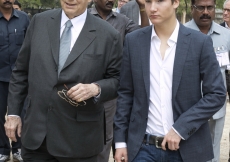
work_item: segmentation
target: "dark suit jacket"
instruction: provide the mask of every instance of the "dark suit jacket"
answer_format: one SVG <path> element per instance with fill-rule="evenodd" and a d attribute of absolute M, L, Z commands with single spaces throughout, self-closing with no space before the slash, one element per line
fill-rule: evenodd
<path fill-rule="evenodd" d="M 180 145 L 180 151 L 183 161 L 188 162 L 193 162 L 197 161 L 202 162 L 212 159 L 213 157 L 212 143 L 209 130 L 208 119 L 223 106 L 226 98 L 226 92 L 218 63 L 214 52 L 211 38 L 200 33 L 180 25 L 174 63 L 172 89 L 172 103 L 174 122 L 173 126 L 185 140 L 181 140 Z M 121 71 L 120 86 L 118 92 L 118 100 L 117 111 L 115 117 L 115 133 L 114 138 L 115 142 L 126 142 L 128 150 L 128 158 L 131 162 L 137 154 L 141 146 L 146 130 L 148 115 L 149 104 L 150 86 L 150 45 L 152 26 L 134 31 L 127 35 L 123 52 L 123 61 Z M 202 88 L 203 90 L 203 99 L 201 93 L 201 80 L 203 80 Z"/>
<path fill-rule="evenodd" d="M 48 150 L 52 155 L 62 157 L 87 157 L 95 155 L 102 151 L 104 142 L 104 111 L 103 102 L 117 97 L 117 91 L 120 68 L 122 43 L 121 43 L 119 33 L 106 22 L 88 13 L 84 26 L 58 78 L 58 64 L 60 35 L 61 9 L 52 10 L 36 15 L 32 20 L 14 69 L 10 83 L 8 103 L 9 109 L 8 113 L 18 115 L 26 94 L 28 100 L 26 115 L 24 119 L 24 124 L 22 132 L 22 143 L 24 147 L 34 150 L 40 146 L 45 137 Z M 65 88 L 65 83 L 69 88 L 79 83 L 92 83 L 94 82 L 101 86 L 101 94 L 96 105 L 93 98 L 86 100 L 87 106 L 82 106 L 74 107 L 58 96 L 57 92 Z"/>
<path fill-rule="evenodd" d="M 225 27 L 225 22 L 223 22 L 219 24 L 222 26 Z"/>
<path fill-rule="evenodd" d="M 138 4 L 137 4 L 136 0 L 135 0 L 128 2 L 128 3 L 121 7 L 120 13 L 125 15 L 132 20 L 137 24 L 139 24 L 139 14 L 140 12 Z"/>

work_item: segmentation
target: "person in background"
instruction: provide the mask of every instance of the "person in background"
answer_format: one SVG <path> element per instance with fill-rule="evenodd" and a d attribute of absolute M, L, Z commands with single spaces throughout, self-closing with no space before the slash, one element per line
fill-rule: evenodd
<path fill-rule="evenodd" d="M 135 23 L 131 20 L 125 16 L 123 15 L 112 11 L 113 6 L 115 2 L 115 0 L 109 0 L 111 1 L 105 0 L 94 0 L 94 7 L 87 10 L 91 13 L 91 14 L 104 20 L 111 24 L 111 27 L 114 28 L 120 33 L 122 41 L 122 43 L 124 39 L 126 34 L 140 28 L 140 26 Z M 114 99 L 105 103 L 104 104 L 105 109 L 106 125 L 106 144 L 104 147 L 103 151 L 99 154 L 98 158 L 98 162 L 108 162 L 112 143 L 113 139 L 113 120 L 116 109 L 116 103 L 117 101 L 118 100 Z M 147 16 L 145 12 L 142 12 L 143 23 L 143 27 L 149 25 Z M 144 0 L 138 0 L 139 7 L 143 9 L 145 8 L 144 4 Z"/>
<path fill-rule="evenodd" d="M 230 0 L 226 0 L 223 5 L 223 17 L 224 23 L 223 21 L 220 25 L 228 29 L 230 29 Z M 226 71 L 225 69 L 226 77 L 226 83 L 228 95 L 228 99 L 230 103 L 230 98 L 229 100 L 230 94 L 230 67 L 228 64 Z"/>
<path fill-rule="evenodd" d="M 203 33 L 211 37 L 213 42 L 213 47 L 218 61 L 225 87 L 226 87 L 226 76 L 225 74 L 226 66 L 229 65 L 230 40 L 230 31 L 223 27 L 213 21 L 215 18 L 215 10 L 216 0 L 191 0 L 191 9 L 192 17 L 193 19 L 185 24 L 185 26 Z M 225 98 L 225 102 L 222 108 L 209 119 L 209 124 L 213 147 L 214 153 L 214 158 L 208 162 L 216 162 L 220 161 L 220 144 L 224 126 L 227 100 Z"/>
<path fill-rule="evenodd" d="M 17 10 L 21 11 L 21 4 L 16 0 L 15 1 L 13 4 L 13 8 Z"/>
<path fill-rule="evenodd" d="M 15 66 L 15 62 L 18 56 L 19 51 L 22 45 L 29 23 L 29 19 L 26 13 L 20 11 L 13 8 L 14 0 L 0 0 L 0 162 L 8 161 L 10 157 L 10 153 L 12 150 L 13 159 L 22 162 L 21 153 L 21 140 L 18 136 L 16 141 L 12 141 L 10 145 L 9 139 L 6 134 L 4 127 L 5 120 L 5 116 L 7 112 L 7 106 L 8 106 L 7 102 L 8 90 L 10 78 L 12 71 Z"/>
<path fill-rule="evenodd" d="M 131 0 L 133 1 L 129 1 L 128 3 L 121 7 L 120 12 L 120 13 L 125 15 L 132 20 L 137 24 L 139 25 L 141 24 L 141 20 L 140 11 L 138 4 L 136 0 Z M 144 10 L 141 10 L 141 12 L 144 12 Z"/>
<path fill-rule="evenodd" d="M 119 13 L 120 13 L 120 11 L 121 7 L 130 1 L 131 0 L 118 0 L 117 4 L 117 8 L 114 8 L 113 11 Z"/>
<path fill-rule="evenodd" d="M 120 79 L 120 85 L 118 91 L 118 97 L 117 108 L 114 120 L 115 125 L 114 134 L 114 139 L 116 147 L 116 153 L 115 158 L 116 162 L 164 161 L 165 162 L 204 162 L 213 158 L 213 150 L 208 121 L 224 104 L 226 100 L 226 91 L 223 80 L 213 47 L 211 38 L 197 31 L 188 28 L 179 23 L 176 17 L 176 10 L 179 5 L 180 0 L 146 0 L 145 9 L 148 16 L 153 25 L 134 31 L 126 36 L 124 45 Z"/>
<path fill-rule="evenodd" d="M 223 18 L 224 22 L 220 24 L 222 26 L 228 29 L 230 29 L 230 0 L 226 0 L 223 5 Z"/>

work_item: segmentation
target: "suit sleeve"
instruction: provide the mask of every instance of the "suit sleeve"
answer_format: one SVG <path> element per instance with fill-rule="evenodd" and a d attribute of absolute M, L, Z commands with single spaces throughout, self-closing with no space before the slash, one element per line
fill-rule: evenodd
<path fill-rule="evenodd" d="M 204 41 L 200 57 L 200 77 L 202 81 L 202 90 L 203 96 L 198 102 L 185 112 L 176 120 L 173 126 L 184 139 L 186 140 L 193 134 L 205 123 L 224 105 L 226 98 L 226 90 L 220 70 L 214 51 L 212 47 L 213 47 L 212 41 L 210 37 L 206 37 L 205 41 Z"/>
<path fill-rule="evenodd" d="M 122 43 L 121 38 L 119 33 L 117 32 L 116 36 L 114 38 L 112 47 L 110 51 L 106 51 L 109 53 L 109 56 L 107 60 L 107 67 L 104 76 L 104 78 L 105 79 L 94 82 L 96 83 L 100 86 L 101 90 L 101 92 L 100 96 L 97 101 L 98 102 L 102 102 L 107 101 L 113 99 L 117 97 L 117 92 L 119 81 L 120 74 L 120 70 L 122 55 Z"/>
<path fill-rule="evenodd" d="M 33 29 L 35 23 L 35 19 L 36 15 L 35 15 L 32 20 L 27 30 L 25 38 L 20 51 L 13 70 L 12 73 L 9 86 L 8 101 L 8 115 L 20 115 L 23 107 L 24 101 L 27 95 L 28 91 L 28 77 L 29 69 L 30 53 L 30 49 L 32 37 Z"/>
<path fill-rule="evenodd" d="M 133 102 L 133 95 L 134 91 L 133 86 L 133 80 L 130 62 L 128 36 L 126 36 L 126 39 L 124 44 L 123 53 L 123 57 L 122 61 L 120 82 L 118 92 L 118 96 L 116 115 L 115 113 L 114 122 L 115 125 L 114 130 L 114 141 L 117 142 L 127 142 L 126 140 L 128 128 Z"/>

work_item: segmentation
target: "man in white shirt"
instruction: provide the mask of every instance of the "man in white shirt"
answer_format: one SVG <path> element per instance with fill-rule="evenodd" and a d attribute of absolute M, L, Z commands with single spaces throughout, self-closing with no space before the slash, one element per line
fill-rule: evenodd
<path fill-rule="evenodd" d="M 62 9 L 50 10 L 34 16 L 29 27 L 12 75 L 9 86 L 8 109 L 8 116 L 5 124 L 6 134 L 12 141 L 16 141 L 15 135 L 16 131 L 22 140 L 22 157 L 25 162 L 29 161 L 78 162 L 96 162 L 97 156 L 102 150 L 105 142 L 104 102 L 116 98 L 120 68 L 122 43 L 120 38 L 120 34 L 106 22 L 95 17 L 87 12 L 88 1 L 84 0 L 60 0 Z M 20 109 L 26 97 L 27 102 L 25 118 L 21 137 L 21 120 L 19 116 Z"/>
<path fill-rule="evenodd" d="M 225 71 L 228 64 L 229 66 L 229 62 L 230 40 L 230 31 L 225 28 L 214 22 L 215 14 L 215 9 L 216 1 L 214 0 L 192 0 L 191 3 L 191 9 L 192 17 L 193 19 L 185 24 L 185 26 L 203 33 L 204 34 L 206 34 L 212 38 L 213 43 L 213 47 L 215 51 L 216 55 L 224 82 L 226 88 L 226 81 L 225 83 L 226 78 Z M 224 106 L 216 113 L 211 117 L 209 121 L 210 131 L 212 139 L 214 154 L 214 158 L 209 162 L 216 162 L 220 161 L 220 144 L 223 131 L 224 127 L 227 100 L 226 99 Z"/>
<path fill-rule="evenodd" d="M 116 146 L 116 153 L 115 158 L 117 162 L 161 161 L 182 162 L 206 161 L 213 158 L 213 153 L 211 137 L 209 130 L 208 119 L 222 107 L 225 101 L 226 92 L 217 60 L 212 46 L 212 42 L 210 38 L 196 31 L 186 28 L 177 21 L 175 12 L 179 4 L 179 0 L 166 0 L 162 1 L 154 0 L 147 0 L 145 4 L 146 13 L 153 25 L 133 32 L 127 35 L 124 46 L 120 82 L 120 86 L 118 92 L 118 100 L 115 121 L 114 139 Z M 202 87 L 203 97 L 201 93 L 201 82 L 203 82 Z"/>

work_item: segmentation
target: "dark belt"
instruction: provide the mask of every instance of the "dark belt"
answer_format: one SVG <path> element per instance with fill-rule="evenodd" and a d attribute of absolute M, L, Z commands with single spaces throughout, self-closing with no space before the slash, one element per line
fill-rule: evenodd
<path fill-rule="evenodd" d="M 143 143 L 147 145 L 150 144 L 151 145 L 155 145 L 157 149 L 158 148 L 162 148 L 161 145 L 163 141 L 164 137 L 158 137 L 153 135 L 145 134 L 144 138 Z"/>

